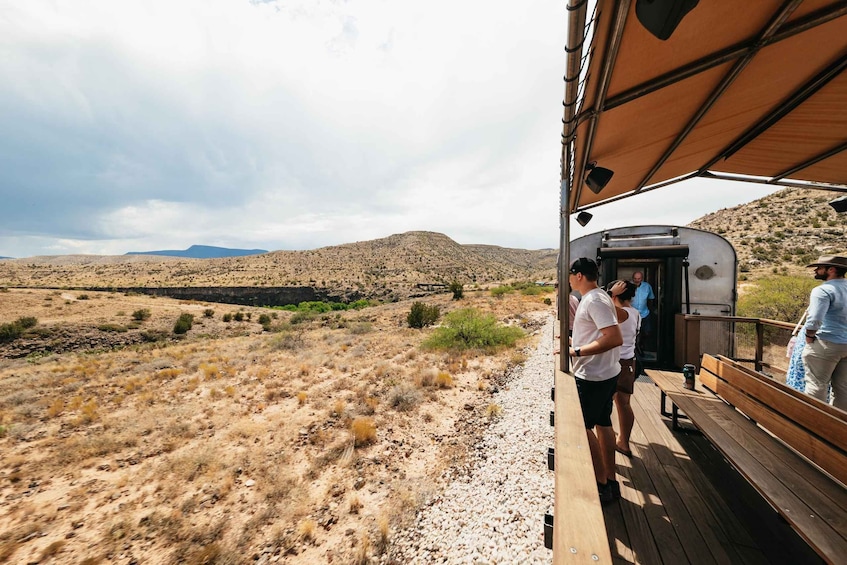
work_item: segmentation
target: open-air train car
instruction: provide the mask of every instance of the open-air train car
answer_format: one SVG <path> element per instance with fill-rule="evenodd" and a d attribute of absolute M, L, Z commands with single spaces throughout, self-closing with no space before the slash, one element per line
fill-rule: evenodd
<path fill-rule="evenodd" d="M 655 301 L 653 332 L 645 336 L 640 354 L 645 367 L 672 368 L 692 360 L 681 359 L 680 352 L 675 352 L 676 320 L 678 314 L 697 314 L 713 316 L 735 316 L 737 259 L 734 248 L 726 239 L 714 233 L 692 228 L 656 225 L 610 229 L 584 236 L 570 243 L 571 257 L 587 257 L 598 261 L 601 284 L 617 279 L 632 279 L 634 272 L 641 272 L 654 291 Z M 726 345 L 721 344 L 719 351 L 726 352 Z"/>

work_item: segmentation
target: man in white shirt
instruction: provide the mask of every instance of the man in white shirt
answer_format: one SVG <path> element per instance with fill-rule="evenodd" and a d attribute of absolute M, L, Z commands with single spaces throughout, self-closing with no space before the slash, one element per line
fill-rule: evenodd
<path fill-rule="evenodd" d="M 572 359 L 572 372 L 575 378 L 601 501 L 608 504 L 620 497 L 620 487 L 616 480 L 615 457 L 615 434 L 610 420 L 619 369 L 619 347 L 623 342 L 614 305 L 607 293 L 597 286 L 598 268 L 595 262 L 587 258 L 580 258 L 571 265 L 569 272 L 569 282 L 571 289 L 578 291 L 582 296 L 574 318 L 573 333 L 569 354 Z"/>

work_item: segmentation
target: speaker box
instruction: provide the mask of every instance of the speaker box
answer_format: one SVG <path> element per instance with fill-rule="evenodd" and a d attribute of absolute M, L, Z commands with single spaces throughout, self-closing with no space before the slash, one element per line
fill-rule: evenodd
<path fill-rule="evenodd" d="M 636 0 L 636 15 L 640 23 L 652 34 L 662 41 L 667 40 L 675 30 L 685 15 L 697 6 L 699 0 Z"/>

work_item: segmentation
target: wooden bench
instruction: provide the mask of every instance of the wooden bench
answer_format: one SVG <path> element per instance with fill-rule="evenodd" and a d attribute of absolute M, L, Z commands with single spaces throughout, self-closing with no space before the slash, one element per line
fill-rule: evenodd
<path fill-rule="evenodd" d="M 847 553 L 847 414 L 744 367 L 726 358 L 704 355 L 694 390 L 684 389 L 682 373 L 648 370 L 647 374 L 662 391 L 662 410 L 665 414 L 665 398 L 672 402 L 671 417 L 678 428 L 679 411 L 696 426 L 738 471 L 826 562 L 843 564 Z"/>

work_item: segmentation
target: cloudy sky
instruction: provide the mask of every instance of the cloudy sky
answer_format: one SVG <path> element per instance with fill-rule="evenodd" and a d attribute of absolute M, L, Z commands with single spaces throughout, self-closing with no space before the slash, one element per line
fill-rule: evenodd
<path fill-rule="evenodd" d="M 440 231 L 461 243 L 483 243 L 533 249 L 558 246 L 558 190 L 566 12 L 563 0 L 432 0 L 428 2 L 373 0 L 0 0 L 0 256 L 20 257 L 77 253 L 120 254 L 133 250 L 180 249 L 196 244 L 243 248 L 304 249 L 381 237 L 410 230 Z M 736 188 L 717 184 L 705 208 L 665 190 L 597 210 L 587 232 L 610 226 L 646 223 L 684 224 L 704 213 L 764 195 L 770 190 L 746 187 L 741 199 Z"/>

